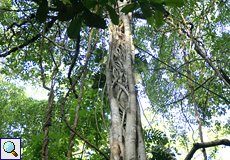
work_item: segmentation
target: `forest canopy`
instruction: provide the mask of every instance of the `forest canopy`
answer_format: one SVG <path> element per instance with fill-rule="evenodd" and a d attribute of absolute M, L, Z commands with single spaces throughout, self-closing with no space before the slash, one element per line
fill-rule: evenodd
<path fill-rule="evenodd" d="M 22 138 L 21 159 L 112 159 L 148 159 L 156 160 L 189 159 L 220 159 L 225 156 L 221 154 L 224 146 L 229 149 L 230 143 L 230 119 L 229 115 L 230 103 L 230 2 L 226 0 L 217 1 L 213 0 L 200 1 L 196 0 L 78 0 L 12 0 L 1 0 L 0 5 L 0 97 L 1 124 L 0 138 Z M 38 100 L 38 95 L 30 97 L 25 91 L 29 84 L 43 89 L 47 94 L 44 100 Z M 24 86 L 16 86 L 18 80 Z M 132 147 L 136 150 L 134 155 L 131 151 Z"/>

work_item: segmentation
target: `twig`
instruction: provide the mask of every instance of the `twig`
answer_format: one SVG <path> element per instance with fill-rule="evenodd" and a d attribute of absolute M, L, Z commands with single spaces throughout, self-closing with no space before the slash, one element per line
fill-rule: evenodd
<path fill-rule="evenodd" d="M 204 18 L 207 14 L 209 10 L 216 0 L 213 0 L 209 7 L 208 7 L 201 20 L 198 33 L 197 33 L 196 37 L 198 37 L 201 31 L 203 20 L 204 22 Z"/>

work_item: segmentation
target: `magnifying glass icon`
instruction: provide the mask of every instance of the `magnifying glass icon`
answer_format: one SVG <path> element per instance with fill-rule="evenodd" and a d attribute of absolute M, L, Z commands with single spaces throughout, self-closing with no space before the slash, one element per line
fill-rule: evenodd
<path fill-rule="evenodd" d="M 4 143 L 3 147 L 5 152 L 10 153 L 11 153 L 16 157 L 19 155 L 13 150 L 15 150 L 15 146 L 13 142 L 9 141 L 8 141 Z"/>

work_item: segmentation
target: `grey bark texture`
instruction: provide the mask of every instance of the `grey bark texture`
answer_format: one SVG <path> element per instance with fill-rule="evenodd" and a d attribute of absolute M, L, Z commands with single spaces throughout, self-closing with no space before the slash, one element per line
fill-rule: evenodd
<path fill-rule="evenodd" d="M 146 159 L 146 155 L 142 129 L 140 118 L 140 112 L 136 94 L 134 78 L 134 47 L 132 39 L 131 28 L 131 24 L 132 14 L 130 13 L 126 15 L 119 11 L 126 5 L 130 2 L 125 0 L 122 2 L 117 0 L 117 6 L 114 6 L 114 8 L 120 8 L 116 10 L 119 15 L 119 25 L 115 25 L 111 23 L 110 28 L 110 43 L 109 56 L 107 64 L 106 78 L 107 84 L 107 90 L 109 95 L 111 111 L 111 130 L 110 128 L 111 136 L 111 160 L 138 160 L 136 159 L 144 160 Z"/>

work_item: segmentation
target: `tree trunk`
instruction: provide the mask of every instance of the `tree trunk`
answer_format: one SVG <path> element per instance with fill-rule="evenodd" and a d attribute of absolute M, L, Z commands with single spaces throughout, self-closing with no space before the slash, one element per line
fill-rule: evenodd
<path fill-rule="evenodd" d="M 126 15 L 119 11 L 130 2 L 125 0 L 122 2 L 118 1 L 118 5 L 113 8 L 119 8 L 118 12 L 120 21 L 119 25 L 115 25 L 111 23 L 110 28 L 110 42 L 109 55 L 106 74 L 107 80 L 107 88 L 110 100 L 111 114 L 111 160 L 134 160 L 139 159 L 144 160 L 146 159 L 146 155 L 141 124 L 140 117 L 139 105 L 138 105 L 134 81 L 134 48 L 132 40 L 131 29 L 130 25 L 132 16 L 131 13 Z"/>

